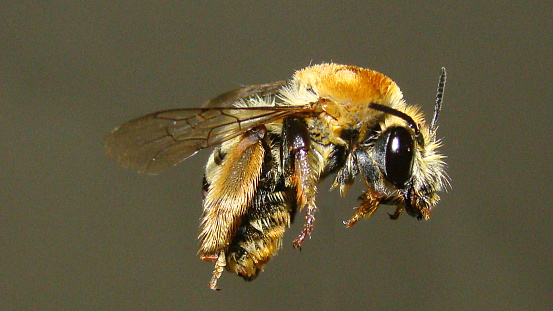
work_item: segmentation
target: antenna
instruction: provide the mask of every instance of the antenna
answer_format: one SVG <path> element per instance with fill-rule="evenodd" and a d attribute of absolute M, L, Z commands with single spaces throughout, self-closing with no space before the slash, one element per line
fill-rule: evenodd
<path fill-rule="evenodd" d="M 439 114 L 441 110 L 441 107 L 444 94 L 445 85 L 447 77 L 446 75 L 446 71 L 445 67 L 441 67 L 441 73 L 437 90 L 436 101 L 433 118 L 431 124 L 430 128 L 430 132 L 431 136 L 435 139 L 435 135 L 434 135 L 437 129 L 437 121 Z"/>

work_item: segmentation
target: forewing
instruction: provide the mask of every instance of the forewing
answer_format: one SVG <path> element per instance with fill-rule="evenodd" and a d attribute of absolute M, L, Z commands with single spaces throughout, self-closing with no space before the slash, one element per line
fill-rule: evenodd
<path fill-rule="evenodd" d="M 214 108 L 182 109 L 162 111 L 129 121 L 113 131 L 108 137 L 105 145 L 107 154 L 117 159 L 123 167 L 132 168 L 141 173 L 156 174 L 175 165 L 200 150 L 223 142 L 233 138 L 257 126 L 275 121 L 296 113 L 304 111 L 305 107 L 299 106 L 294 106 L 272 107 Z"/>
<path fill-rule="evenodd" d="M 281 88 L 286 85 L 287 81 L 279 81 L 265 84 L 250 85 L 224 93 L 211 100 L 203 105 L 203 107 L 231 107 L 235 103 L 241 100 L 245 100 L 256 96 L 263 97 L 270 96 L 278 94 Z"/>

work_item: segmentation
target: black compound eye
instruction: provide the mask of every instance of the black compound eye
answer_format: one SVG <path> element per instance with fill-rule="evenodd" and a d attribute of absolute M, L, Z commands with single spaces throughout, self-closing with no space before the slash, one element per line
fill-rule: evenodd
<path fill-rule="evenodd" d="M 386 179 L 399 188 L 404 188 L 406 182 L 411 178 L 414 154 L 414 141 L 412 136 L 407 129 L 400 127 L 391 129 L 387 142 L 385 154 L 385 161 Z"/>

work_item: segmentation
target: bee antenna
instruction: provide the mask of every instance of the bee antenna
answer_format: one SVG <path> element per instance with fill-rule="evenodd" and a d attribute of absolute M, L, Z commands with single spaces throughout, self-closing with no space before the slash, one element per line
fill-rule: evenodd
<path fill-rule="evenodd" d="M 431 135 L 434 136 L 435 133 L 437 129 L 437 120 L 441 109 L 443 98 L 446 80 L 447 78 L 445 66 L 441 68 L 441 73 L 437 90 L 436 100 L 433 118 L 431 123 L 430 130 Z"/>

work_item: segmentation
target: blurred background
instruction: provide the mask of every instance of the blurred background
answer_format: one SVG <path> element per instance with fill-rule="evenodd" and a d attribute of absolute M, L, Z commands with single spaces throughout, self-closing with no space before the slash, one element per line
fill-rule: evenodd
<path fill-rule="evenodd" d="M 287 3 L 278 4 L 273 1 L 212 1 L 207 5 L 186 1 L 46 1 L 3 1 L 0 9 L 0 310 L 42 309 L 47 310 L 165 310 L 188 309 L 264 310 L 349 309 L 400 310 L 544 310 L 550 308 L 553 284 L 552 147 L 552 78 L 553 32 L 552 5 L 545 2 L 482 1 L 477 7 L 464 2 L 421 1 L 404 6 L 382 1 Z M 224 272 L 219 284 L 224 290 L 212 293 L 207 286 L 214 265 L 200 261 L 196 254 L 198 223 L 201 212 L 201 181 L 209 150 L 203 152 L 159 176 L 140 175 L 124 169 L 104 156 L 103 141 L 113 128 L 135 117 L 160 110 L 198 106 L 222 92 L 245 85 L 287 79 L 294 71 L 312 64 L 330 61 L 375 69 L 397 81 L 409 103 L 420 105 L 428 116 L 432 112 L 440 67 L 445 66 L 449 73 L 439 131 L 452 185 L 427 222 L 403 215 L 395 222 L 387 217 L 395 208 L 383 207 L 372 217 L 347 230 L 341 222 L 351 216 L 364 187 L 358 182 L 345 199 L 330 191 L 330 179 L 320 185 L 318 220 L 312 237 L 299 252 L 290 243 L 302 228 L 299 220 L 287 231 L 283 248 L 256 280 L 250 283 Z"/>

